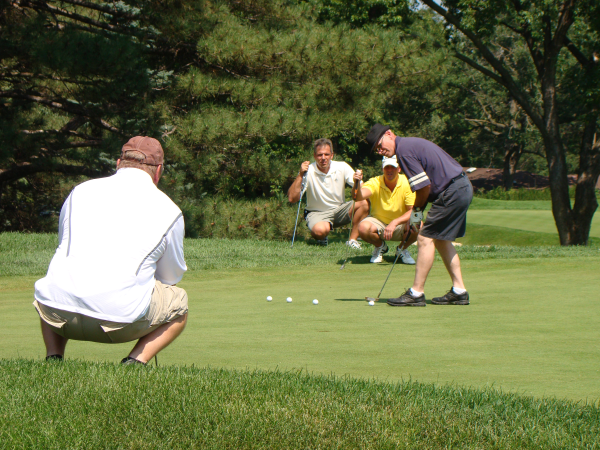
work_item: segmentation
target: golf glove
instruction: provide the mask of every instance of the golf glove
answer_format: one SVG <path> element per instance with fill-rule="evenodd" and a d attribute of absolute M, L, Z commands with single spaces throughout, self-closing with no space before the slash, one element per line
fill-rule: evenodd
<path fill-rule="evenodd" d="M 423 213 L 420 208 L 413 208 L 413 209 L 410 216 L 409 223 L 410 227 L 419 230 L 423 219 Z"/>

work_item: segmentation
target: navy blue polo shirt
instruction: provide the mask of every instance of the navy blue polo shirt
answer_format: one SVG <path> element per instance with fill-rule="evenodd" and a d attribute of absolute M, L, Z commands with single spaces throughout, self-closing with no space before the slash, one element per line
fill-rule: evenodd
<path fill-rule="evenodd" d="M 404 173 L 407 177 L 411 188 L 413 192 L 430 185 L 430 190 L 428 202 L 433 202 L 438 196 L 442 192 L 448 187 L 452 179 L 456 177 L 462 173 L 462 166 L 442 149 L 435 144 L 425 139 L 412 137 L 401 138 L 397 137 L 395 141 L 396 145 L 396 154 L 398 162 Z"/>

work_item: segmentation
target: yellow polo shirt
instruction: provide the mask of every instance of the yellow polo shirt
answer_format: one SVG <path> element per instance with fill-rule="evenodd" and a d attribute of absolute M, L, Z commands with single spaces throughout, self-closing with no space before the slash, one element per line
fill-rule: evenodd
<path fill-rule="evenodd" d="M 396 185 L 393 192 L 386 186 L 383 175 L 372 178 L 362 185 L 362 188 L 367 188 L 372 194 L 369 199 L 371 203 L 371 208 L 370 215 L 387 224 L 404 214 L 407 210 L 407 206 L 414 205 L 416 194 L 411 191 L 407 178 L 404 174 L 400 173 Z"/>

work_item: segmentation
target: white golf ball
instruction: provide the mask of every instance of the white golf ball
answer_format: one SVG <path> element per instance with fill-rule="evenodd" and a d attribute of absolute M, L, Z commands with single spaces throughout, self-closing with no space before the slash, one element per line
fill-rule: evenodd
<path fill-rule="evenodd" d="M 316 299 L 315 299 L 311 302 L 315 305 L 318 305 L 319 301 Z"/>
<path fill-rule="evenodd" d="M 292 302 L 292 298 L 291 297 L 287 297 L 286 300 L 289 304 L 290 303 Z"/>
<path fill-rule="evenodd" d="M 370 302 L 369 300 L 369 306 L 374 306 L 375 304 L 375 302 L 371 300 Z"/>
<path fill-rule="evenodd" d="M 267 296 L 266 300 L 270 302 L 271 300 L 272 302 L 272 297 L 271 296 Z"/>

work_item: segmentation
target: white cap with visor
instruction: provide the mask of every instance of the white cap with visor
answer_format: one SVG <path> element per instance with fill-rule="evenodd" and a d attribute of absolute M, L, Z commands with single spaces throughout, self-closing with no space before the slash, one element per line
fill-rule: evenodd
<path fill-rule="evenodd" d="M 398 168 L 399 166 L 398 162 L 397 161 L 396 155 L 393 156 L 388 158 L 384 156 L 382 160 L 382 167 L 385 168 L 385 167 L 390 165 L 395 167 Z"/>

